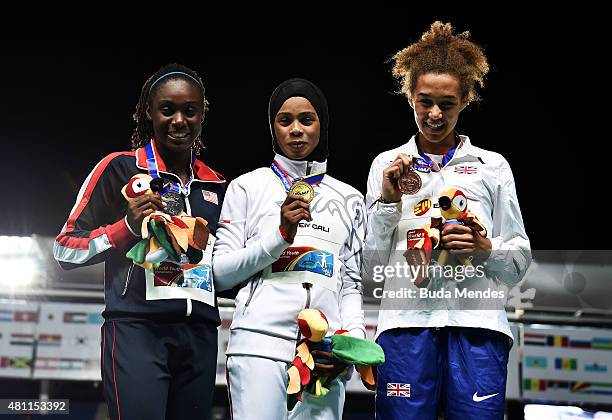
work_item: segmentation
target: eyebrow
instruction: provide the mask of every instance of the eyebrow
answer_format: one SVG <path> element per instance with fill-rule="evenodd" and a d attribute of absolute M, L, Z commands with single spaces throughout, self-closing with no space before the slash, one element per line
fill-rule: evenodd
<path fill-rule="evenodd" d="M 160 104 L 166 103 L 177 104 L 174 100 L 166 98 L 160 98 L 159 101 Z M 196 100 L 197 101 L 188 101 L 179 103 L 179 104 L 192 105 L 197 105 L 202 103 L 200 102 Z"/>
<path fill-rule="evenodd" d="M 312 116 L 316 116 L 316 113 L 314 112 L 309 111 L 299 112 L 298 116 L 305 116 L 303 115 Z M 286 111 L 284 112 L 280 112 L 276 115 L 279 116 L 290 116 L 294 115 L 290 112 Z"/>
<path fill-rule="evenodd" d="M 456 100 L 456 97 L 452 95 L 445 95 L 447 96 L 442 96 L 439 98 L 444 99 L 449 99 Z M 418 93 L 417 96 L 429 98 L 433 96 L 425 93 Z"/>

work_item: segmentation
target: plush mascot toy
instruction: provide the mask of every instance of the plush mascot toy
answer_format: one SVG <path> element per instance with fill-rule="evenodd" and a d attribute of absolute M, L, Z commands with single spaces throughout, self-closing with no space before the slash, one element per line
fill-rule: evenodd
<path fill-rule="evenodd" d="M 372 367 L 384 363 L 384 353 L 381 347 L 373 342 L 350 336 L 346 330 L 340 330 L 330 337 L 326 337 L 329 326 L 325 315 L 317 309 L 303 309 L 298 316 L 298 323 L 299 329 L 304 338 L 298 342 L 296 349 L 296 356 L 291 366 L 288 370 L 288 376 L 287 401 L 289 410 L 293 409 L 297 401 L 301 401 L 303 390 L 317 397 L 326 395 L 329 390 L 328 386 L 335 377 L 317 377 L 313 371 L 316 363 L 327 364 L 335 360 L 340 361 L 348 365 L 355 365 L 362 376 L 362 380 L 370 390 L 375 384 Z M 318 355 L 322 353 L 329 354 L 332 360 L 313 355 L 313 353 Z"/>
<path fill-rule="evenodd" d="M 462 191 L 456 188 L 447 188 L 441 192 L 438 202 L 442 219 L 438 218 L 432 218 L 431 226 L 437 228 L 440 234 L 446 225 L 455 224 L 467 225 L 473 228 L 480 233 L 483 237 L 487 237 L 487 230 L 479 220 L 476 215 L 469 211 L 467 207 L 468 203 L 468 199 Z M 448 258 L 448 251 L 442 250 L 437 260 L 441 265 L 445 264 Z M 459 261 L 466 266 L 471 266 L 470 260 L 465 257 L 458 257 Z"/>
<path fill-rule="evenodd" d="M 199 217 L 192 217 L 183 212 L 175 216 L 161 211 L 156 211 L 144 218 L 141 227 L 141 235 L 143 239 L 131 248 L 126 255 L 136 264 L 150 271 L 164 260 L 180 263 L 182 254 L 187 255 L 189 263 L 195 264 L 201 260 L 208 241 L 209 233 L 206 221 Z M 129 201 L 146 194 L 155 194 L 161 187 L 159 180 L 164 181 L 160 178 L 154 179 L 146 174 L 138 174 L 133 176 L 121 191 L 124 197 Z"/>

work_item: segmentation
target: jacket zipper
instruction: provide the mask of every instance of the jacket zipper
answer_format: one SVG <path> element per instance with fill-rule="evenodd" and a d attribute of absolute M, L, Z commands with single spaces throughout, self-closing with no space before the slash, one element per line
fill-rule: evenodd
<path fill-rule="evenodd" d="M 306 289 L 307 295 L 307 297 L 304 310 L 305 309 L 307 309 L 310 307 L 311 293 L 310 295 L 311 284 L 309 283 L 303 283 L 303 288 Z"/>
<path fill-rule="evenodd" d="M 132 263 L 133 264 L 129 267 L 125 283 L 124 288 L 121 294 L 121 296 L 125 296 L 126 293 L 128 288 L 129 283 L 131 279 L 132 271 L 133 273 L 134 264 Z"/>
<path fill-rule="evenodd" d="M 304 289 L 305 289 L 307 294 L 306 298 L 305 307 L 304 309 L 309 309 L 310 305 L 311 295 L 310 291 L 311 287 L 311 283 L 303 283 L 302 285 Z M 301 333 L 299 329 L 299 324 L 297 328 L 296 341 L 299 342 L 301 338 Z"/>
<path fill-rule="evenodd" d="M 250 288 L 249 296 L 245 305 L 243 309 L 243 315 L 246 310 L 246 309 L 249 305 L 251 301 L 258 286 L 259 282 L 261 279 L 256 280 L 258 281 L 251 281 Z"/>

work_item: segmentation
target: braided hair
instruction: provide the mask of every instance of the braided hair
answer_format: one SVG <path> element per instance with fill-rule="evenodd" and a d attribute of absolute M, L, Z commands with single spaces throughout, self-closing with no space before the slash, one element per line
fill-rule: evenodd
<path fill-rule="evenodd" d="M 480 100 L 475 85 L 484 86 L 484 76 L 489 72 L 489 66 L 482 48 L 469 39 L 469 32 L 465 32 L 455 35 L 451 24 L 437 21 L 431 25 L 429 30 L 422 35 L 421 39 L 398 52 L 394 56 L 393 75 L 401 85 L 400 92 L 410 99 L 412 98 L 418 77 L 426 73 L 451 74 L 459 79 L 461 90 L 461 97 L 468 102 Z"/>
<path fill-rule="evenodd" d="M 197 72 L 183 65 L 175 63 L 171 63 L 163 66 L 155 73 L 147 79 L 142 87 L 140 96 L 133 117 L 136 124 L 131 137 L 132 149 L 135 150 L 145 146 L 154 135 L 151 121 L 147 117 L 146 112 L 150 99 L 159 88 L 167 81 L 172 80 L 180 79 L 190 83 L 199 89 L 202 97 L 202 103 L 203 115 L 208 109 L 208 102 L 205 96 L 205 90 L 202 80 Z M 205 147 L 202 141 L 200 134 L 196 139 L 193 145 L 193 150 L 196 155 Z"/>

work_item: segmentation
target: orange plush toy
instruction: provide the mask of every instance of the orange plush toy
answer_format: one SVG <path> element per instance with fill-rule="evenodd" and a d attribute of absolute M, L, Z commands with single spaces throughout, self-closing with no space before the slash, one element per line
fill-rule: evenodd
<path fill-rule="evenodd" d="M 484 225 L 481 223 L 476 215 L 468 210 L 468 200 L 465 194 L 460 190 L 456 188 L 448 188 L 442 191 L 438 199 L 438 203 L 440 208 L 440 212 L 443 219 L 437 218 L 432 218 L 431 226 L 439 229 L 440 234 L 446 225 L 455 224 L 467 225 L 473 228 L 480 233 L 483 237 L 487 237 L 487 231 Z M 445 264 L 448 258 L 448 251 L 442 250 L 437 260 L 441 265 Z M 458 257 L 459 261 L 466 266 L 470 266 L 472 262 L 466 257 Z"/>

